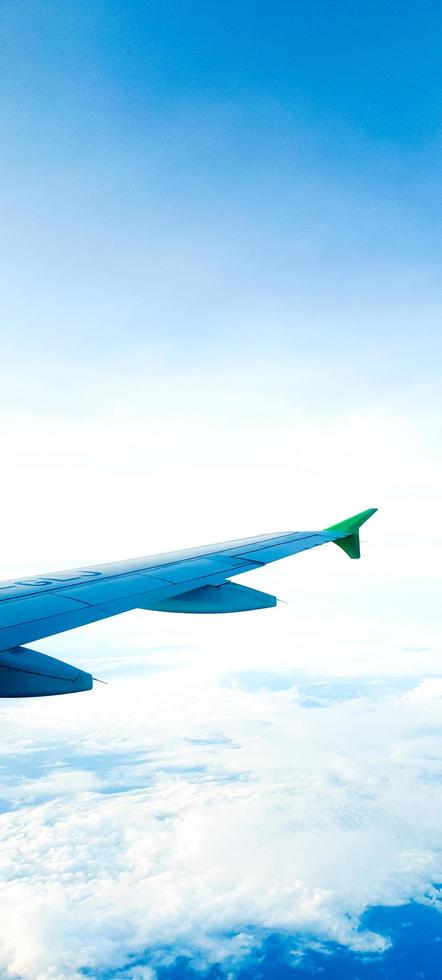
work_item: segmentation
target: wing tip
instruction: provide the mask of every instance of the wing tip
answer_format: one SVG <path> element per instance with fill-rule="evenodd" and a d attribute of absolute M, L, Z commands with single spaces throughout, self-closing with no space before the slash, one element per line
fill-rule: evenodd
<path fill-rule="evenodd" d="M 336 545 L 342 549 L 351 559 L 359 559 L 361 555 L 360 550 L 360 544 L 359 529 L 373 514 L 377 512 L 378 508 L 369 508 L 355 515 L 329 527 L 323 530 L 327 533 L 333 535 L 332 539 Z"/>
<path fill-rule="evenodd" d="M 327 532 L 341 532 L 350 534 L 356 531 L 372 516 L 377 512 L 378 508 L 376 506 L 365 510 L 353 516 L 324 529 Z"/>

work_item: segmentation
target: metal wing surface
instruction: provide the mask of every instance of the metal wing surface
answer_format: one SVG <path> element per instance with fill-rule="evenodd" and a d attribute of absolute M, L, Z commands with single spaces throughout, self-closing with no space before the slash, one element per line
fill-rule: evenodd
<path fill-rule="evenodd" d="M 32 650 L 23 649 L 22 645 L 137 608 L 175 612 L 210 613 L 234 612 L 276 605 L 275 597 L 233 582 L 229 578 L 280 559 L 331 541 L 337 543 L 351 558 L 359 557 L 359 526 L 375 512 L 371 509 L 322 531 L 276 533 L 131 560 L 52 573 L 0 583 L 0 696 L 32 696 L 88 689 L 93 685 L 91 675 Z"/>

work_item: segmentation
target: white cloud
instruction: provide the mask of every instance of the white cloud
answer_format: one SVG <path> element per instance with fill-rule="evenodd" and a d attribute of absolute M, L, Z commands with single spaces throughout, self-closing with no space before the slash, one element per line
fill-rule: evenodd
<path fill-rule="evenodd" d="M 130 957 L 150 951 L 154 962 L 127 976 L 147 977 L 163 945 L 191 955 L 195 963 L 226 962 L 226 967 L 245 956 L 263 929 L 312 935 L 319 941 L 336 940 L 359 952 L 383 951 L 389 939 L 358 928 L 361 915 L 368 906 L 424 900 L 431 883 L 442 876 L 442 772 L 440 764 L 440 684 L 425 682 L 411 693 L 378 699 L 354 698 L 315 710 L 302 706 L 298 684 L 283 691 L 254 691 L 219 685 L 214 674 L 200 678 L 190 666 L 119 682 L 90 696 L 6 706 L 0 732 L 5 745 L 3 790 L 13 809 L 1 816 L 0 866 L 3 882 L 0 905 L 3 933 L 0 963 L 5 976 L 50 980 L 77 977 L 81 968 L 115 970 L 130 966 Z M 47 801 L 34 803 L 37 786 Z M 20 732 L 24 742 L 24 754 L 14 740 Z M 20 765 L 28 770 L 18 785 Z"/>

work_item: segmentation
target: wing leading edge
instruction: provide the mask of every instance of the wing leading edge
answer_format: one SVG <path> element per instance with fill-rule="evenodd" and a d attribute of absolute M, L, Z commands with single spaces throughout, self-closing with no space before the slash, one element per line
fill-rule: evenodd
<path fill-rule="evenodd" d="M 91 675 L 32 650 L 24 649 L 22 645 L 137 608 L 173 612 L 212 613 L 234 612 L 275 606 L 276 597 L 230 581 L 230 577 L 329 542 L 334 542 L 351 558 L 360 558 L 359 528 L 377 509 L 372 508 L 321 531 L 275 533 L 170 553 L 0 583 L 0 697 L 37 696 L 89 689 L 92 685 Z"/>

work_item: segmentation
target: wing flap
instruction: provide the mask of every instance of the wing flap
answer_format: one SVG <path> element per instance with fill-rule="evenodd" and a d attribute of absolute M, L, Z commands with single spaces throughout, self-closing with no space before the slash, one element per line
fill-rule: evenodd
<path fill-rule="evenodd" d="M 72 599 L 78 599 L 89 605 L 93 605 L 115 601 L 150 591 L 156 591 L 168 585 L 165 580 L 144 574 L 138 574 L 122 576 L 95 581 L 86 585 L 79 585 L 73 586 L 68 589 L 64 588 L 61 594 Z"/>
<path fill-rule="evenodd" d="M 328 539 L 320 534 L 311 534 L 298 538 L 292 539 L 286 542 L 259 548 L 255 550 L 243 553 L 243 557 L 254 561 L 261 564 L 267 564 L 323 544 Z"/>
<path fill-rule="evenodd" d="M 239 574 L 241 566 L 247 563 L 241 561 L 236 558 L 229 555 L 215 555 L 210 557 L 191 558 L 177 562 L 164 564 L 160 568 L 162 578 L 173 584 L 181 584 L 194 579 L 218 576 L 224 573 L 229 573 L 237 569 Z M 147 573 L 140 573 L 144 576 Z"/>
<path fill-rule="evenodd" d="M 81 606 L 77 599 L 68 598 L 59 594 L 47 594 L 37 596 L 33 595 L 25 598 L 5 600 L 1 605 L 1 628 L 14 625 L 18 622 L 28 622 L 43 619 L 78 611 Z"/>

